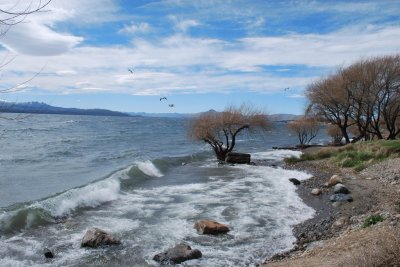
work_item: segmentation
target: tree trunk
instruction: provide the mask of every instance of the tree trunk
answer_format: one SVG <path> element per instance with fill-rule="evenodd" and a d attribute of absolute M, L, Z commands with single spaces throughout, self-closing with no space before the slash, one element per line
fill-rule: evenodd
<path fill-rule="evenodd" d="M 227 151 L 223 150 L 224 151 L 220 151 L 216 152 L 217 159 L 221 161 L 225 161 L 227 153 Z"/>

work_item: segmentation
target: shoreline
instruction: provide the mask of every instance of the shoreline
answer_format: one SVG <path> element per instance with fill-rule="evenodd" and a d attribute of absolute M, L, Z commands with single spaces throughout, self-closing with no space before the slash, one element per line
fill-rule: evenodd
<path fill-rule="evenodd" d="M 316 250 L 321 249 L 352 231 L 358 231 L 368 215 L 377 213 L 386 215 L 384 223 L 378 223 L 384 225 L 389 224 L 395 227 L 400 223 L 400 216 L 393 209 L 395 199 L 392 198 L 399 195 L 400 189 L 399 183 L 392 182 L 390 187 L 388 188 L 386 183 L 378 179 L 373 179 L 366 177 L 347 168 L 341 168 L 334 166 L 325 160 L 299 162 L 291 165 L 282 164 L 282 168 L 297 170 L 307 172 L 313 176 L 309 179 L 301 181 L 301 184 L 297 186 L 296 192 L 306 205 L 313 208 L 316 212 L 313 218 L 300 223 L 293 227 L 293 235 L 297 238 L 293 248 L 287 251 L 273 255 L 271 258 L 265 260 L 261 266 L 267 267 L 288 266 L 340 266 L 335 264 L 335 262 L 328 264 L 326 257 L 313 252 Z M 333 203 L 328 199 L 333 193 L 331 188 L 324 187 L 324 183 L 328 181 L 331 176 L 336 174 L 341 176 L 344 180 L 343 184 L 349 189 L 354 201 L 350 202 L 337 202 Z M 317 188 L 321 189 L 321 195 L 317 196 L 311 194 L 312 188 Z M 314 148 L 302 150 L 306 153 L 314 152 L 318 148 Z M 396 167 L 400 173 L 400 167 L 394 166 L 395 169 Z M 352 266 L 350 265 L 342 264 L 341 266 Z"/>

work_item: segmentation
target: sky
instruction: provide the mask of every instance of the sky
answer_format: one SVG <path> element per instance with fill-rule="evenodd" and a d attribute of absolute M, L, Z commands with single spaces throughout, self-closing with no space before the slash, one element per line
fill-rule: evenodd
<path fill-rule="evenodd" d="M 53 0 L 42 11 L 26 16 L 22 22 L 0 30 L 0 71 L 0 89 L 15 88 L 9 92 L 0 94 L 0 99 L 19 102 L 38 101 L 61 107 L 102 108 L 126 112 L 171 113 L 194 113 L 211 109 L 220 110 L 231 105 L 249 104 L 268 113 L 283 113 L 302 114 L 308 101 L 303 94 L 310 83 L 360 59 L 400 53 L 400 0 L 365 1 L 317 0 L 163 0 L 156 1 L 134 0 Z M 41 0 L 0 0 L 0 9 L 16 11 L 25 10 L 39 5 Z M 7 18 L 5 14 L 0 14 L 0 19 Z"/>

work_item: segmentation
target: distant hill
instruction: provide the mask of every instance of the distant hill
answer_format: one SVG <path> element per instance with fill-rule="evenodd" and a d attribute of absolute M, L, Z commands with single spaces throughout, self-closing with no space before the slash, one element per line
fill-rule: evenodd
<path fill-rule="evenodd" d="M 25 113 L 48 114 L 55 114 L 78 115 L 82 115 L 105 116 L 131 116 L 125 113 L 107 110 L 105 109 L 89 109 L 67 108 L 57 107 L 49 105 L 44 103 L 38 102 L 25 102 L 19 103 L 3 101 L 0 100 L 0 113 Z"/>
<path fill-rule="evenodd" d="M 303 115 L 286 114 L 270 114 L 272 115 L 268 115 L 269 119 L 274 122 L 285 122 L 295 120 L 302 116 Z"/>
<path fill-rule="evenodd" d="M 163 118 L 161 117 L 170 118 L 189 118 L 194 117 L 201 114 L 208 113 L 218 113 L 218 111 L 213 110 L 215 109 L 211 109 L 209 110 L 204 112 L 194 113 L 155 113 L 135 112 L 131 112 L 127 114 L 134 115 L 138 116 L 137 115 L 145 117 L 158 117 Z M 271 121 L 276 122 L 286 122 L 294 120 L 300 117 L 302 115 L 286 114 L 270 114 L 272 115 L 268 115 L 268 117 Z"/>

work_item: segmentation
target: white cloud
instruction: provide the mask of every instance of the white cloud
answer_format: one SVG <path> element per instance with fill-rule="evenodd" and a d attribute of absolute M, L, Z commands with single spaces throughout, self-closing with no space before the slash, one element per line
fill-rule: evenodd
<path fill-rule="evenodd" d="M 56 71 L 55 73 L 60 76 L 67 76 L 79 74 L 76 71 L 72 70 L 58 70 L 60 71 Z"/>
<path fill-rule="evenodd" d="M 144 23 L 134 24 L 132 21 L 132 23 L 128 25 L 124 25 L 124 27 L 117 32 L 119 33 L 128 34 L 141 33 L 145 33 L 151 30 L 151 28 L 149 24 L 148 23 Z"/>
<path fill-rule="evenodd" d="M 352 27 L 325 34 L 302 34 L 296 33 L 278 36 L 258 35 L 252 38 L 242 38 L 230 41 L 213 38 L 192 38 L 188 33 L 190 28 L 202 25 L 197 17 L 192 19 L 178 19 L 176 15 L 168 18 L 173 21 L 178 33 L 167 37 L 147 39 L 135 39 L 127 47 L 122 45 L 95 47 L 81 44 L 83 38 L 70 34 L 57 32 L 55 25 L 61 21 L 89 23 L 98 23 L 118 19 L 117 8 L 108 1 L 67 1 L 55 0 L 51 8 L 56 11 L 35 16 L 25 23 L 16 26 L 1 41 L 11 50 L 28 55 L 17 59 L 3 71 L 3 79 L 11 84 L 18 84 L 22 79 L 31 77 L 48 60 L 45 71 L 56 75 L 40 75 L 35 78 L 35 87 L 55 92 L 72 93 L 105 91 L 127 93 L 137 95 L 154 95 L 170 93 L 191 93 L 245 91 L 272 92 L 279 92 L 286 87 L 302 89 L 317 75 L 310 72 L 302 77 L 282 77 L 283 72 L 297 70 L 290 65 L 310 66 L 314 69 L 323 68 L 331 69 L 339 65 L 348 64 L 359 58 L 400 52 L 400 26 L 386 26 Z M 150 25 L 144 22 L 136 24 L 132 22 L 119 31 L 132 34 L 151 30 Z M 269 22 L 261 17 L 246 21 L 259 26 Z M 266 72 L 264 66 L 278 66 L 277 71 L 270 73 Z M 45 59 L 29 55 L 53 55 Z M 110 3 L 110 12 L 100 5 Z M 133 76 L 128 72 L 127 67 L 135 69 Z M 300 97 L 301 94 L 288 94 L 288 97 Z M 4 51 L 0 51 L 0 59 L 5 55 Z M 89 14 L 92 7 L 94 14 Z M 277 77 L 272 75 L 281 72 Z"/>
<path fill-rule="evenodd" d="M 191 20 L 184 20 L 177 23 L 176 27 L 182 31 L 182 32 L 186 32 L 189 28 L 198 26 L 201 24 L 198 21 L 190 19 Z"/>
<path fill-rule="evenodd" d="M 169 18 L 175 25 L 176 29 L 180 30 L 179 31 L 184 33 L 188 31 L 190 28 L 200 26 L 201 24 L 200 22 L 194 19 L 190 19 L 180 20 L 177 16 L 173 15 L 170 15 Z"/>
<path fill-rule="evenodd" d="M 58 33 L 43 25 L 33 22 L 21 23 L 12 27 L 0 40 L 0 43 L 9 50 L 19 54 L 42 56 L 50 56 L 64 53 L 81 42 L 83 38 L 66 34 Z"/>

